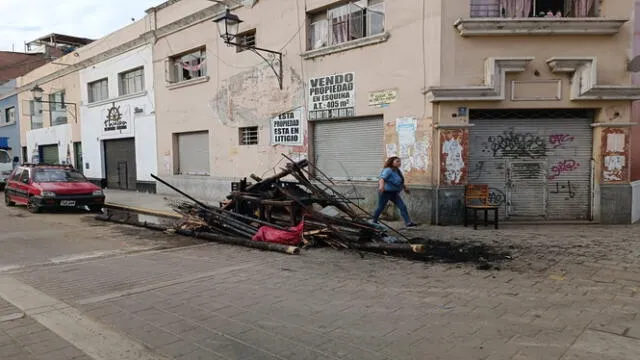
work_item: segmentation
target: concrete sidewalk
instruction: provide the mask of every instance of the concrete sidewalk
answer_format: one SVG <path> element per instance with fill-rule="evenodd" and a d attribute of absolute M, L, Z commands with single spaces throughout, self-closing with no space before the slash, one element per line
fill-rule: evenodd
<path fill-rule="evenodd" d="M 121 205 L 137 208 L 141 208 L 150 210 L 166 212 L 174 212 L 169 205 L 172 201 L 184 200 L 188 202 L 188 199 L 179 195 L 173 196 L 155 194 L 138 192 L 117 190 L 109 189 L 105 189 L 104 191 L 106 198 L 106 202 L 110 204 Z"/>

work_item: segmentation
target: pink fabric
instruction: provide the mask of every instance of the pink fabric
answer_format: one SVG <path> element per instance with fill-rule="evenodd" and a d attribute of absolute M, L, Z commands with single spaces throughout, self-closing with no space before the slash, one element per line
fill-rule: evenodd
<path fill-rule="evenodd" d="M 342 15 L 332 19 L 333 40 L 333 44 L 337 44 L 345 42 L 349 40 L 348 35 L 349 37 L 349 15 Z"/>
<path fill-rule="evenodd" d="M 515 18 L 530 17 L 532 9 L 532 0 L 501 0 L 501 8 L 504 8 L 506 12 L 505 17 Z"/>
<path fill-rule="evenodd" d="M 203 60 L 199 63 L 194 63 L 198 61 L 199 60 L 195 60 L 191 61 L 186 61 L 180 62 L 180 66 L 181 65 L 183 69 L 190 71 L 197 71 L 201 69 L 201 68 L 204 64 L 205 60 Z"/>
<path fill-rule="evenodd" d="M 574 18 L 575 17 L 588 17 L 595 3 L 595 0 L 573 0 L 572 9 Z"/>
<path fill-rule="evenodd" d="M 294 246 L 298 245 L 302 240 L 302 235 L 304 227 L 304 220 L 302 220 L 297 226 L 288 228 L 291 231 L 286 231 L 273 228 L 269 226 L 261 226 L 256 234 L 252 238 L 253 241 L 260 241 Z"/>

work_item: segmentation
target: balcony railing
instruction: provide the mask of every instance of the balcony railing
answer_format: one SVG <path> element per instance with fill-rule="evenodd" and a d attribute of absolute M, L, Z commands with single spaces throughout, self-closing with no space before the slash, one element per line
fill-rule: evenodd
<path fill-rule="evenodd" d="M 549 9 L 538 8 L 533 0 L 528 11 L 520 10 L 511 10 L 507 7 L 502 7 L 500 1 L 490 0 L 471 0 L 470 7 L 470 17 L 473 18 L 560 18 L 588 18 L 597 17 L 597 11 L 596 2 L 591 3 L 585 2 L 583 6 L 579 6 L 572 2 L 570 3 L 566 2 L 563 10 L 548 11 Z"/>
<path fill-rule="evenodd" d="M 501 8 L 500 4 L 492 3 L 494 4 L 488 3 L 489 4 L 481 3 L 474 3 L 472 2 L 470 6 L 470 16 L 473 18 L 495 18 L 502 17 L 506 16 L 506 10 L 504 14 L 501 13 Z"/>

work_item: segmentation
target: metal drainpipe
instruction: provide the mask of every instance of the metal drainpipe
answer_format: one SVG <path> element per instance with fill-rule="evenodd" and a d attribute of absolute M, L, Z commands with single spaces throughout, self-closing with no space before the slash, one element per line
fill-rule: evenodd
<path fill-rule="evenodd" d="M 437 162 L 432 159 L 432 184 L 435 180 L 435 194 L 434 198 L 435 208 L 435 225 L 437 226 L 439 223 L 439 189 L 440 185 L 438 180 L 439 178 L 439 166 L 435 165 L 440 163 L 439 157 Z M 439 148 L 438 124 L 434 124 L 434 127 L 432 143 L 433 144 L 438 146 L 434 149 L 432 146 L 432 154 L 435 154 L 434 150 Z M 439 155 L 439 149 L 438 152 Z"/>
<path fill-rule="evenodd" d="M 596 203 L 595 184 L 595 160 L 592 156 L 592 158 L 590 161 L 590 184 L 591 198 L 591 202 L 589 212 L 589 220 L 592 221 L 594 220 L 594 212 Z"/>

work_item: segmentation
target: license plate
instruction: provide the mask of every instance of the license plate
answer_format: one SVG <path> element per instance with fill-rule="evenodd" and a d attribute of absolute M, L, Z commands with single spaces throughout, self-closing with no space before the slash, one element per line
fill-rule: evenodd
<path fill-rule="evenodd" d="M 60 202 L 60 206 L 75 206 L 76 204 L 76 202 L 75 201 L 67 200 L 61 200 Z"/>

